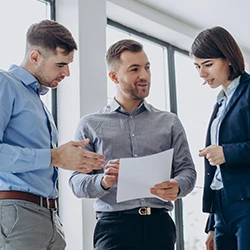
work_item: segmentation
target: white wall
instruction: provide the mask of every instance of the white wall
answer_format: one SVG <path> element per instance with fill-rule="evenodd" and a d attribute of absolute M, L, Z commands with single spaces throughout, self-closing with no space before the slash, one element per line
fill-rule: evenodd
<path fill-rule="evenodd" d="M 94 112 L 106 105 L 107 97 L 106 68 L 104 58 L 106 50 L 106 2 L 98 0 L 61 0 L 56 2 L 56 20 L 65 25 L 72 33 L 78 44 L 79 48 L 75 56 L 74 62 L 70 66 L 71 72 L 71 76 L 65 80 L 58 89 L 58 117 L 59 145 L 73 139 L 77 124 L 81 116 L 88 113 Z M 75 197 L 69 187 L 68 182 L 70 172 L 61 170 L 59 173 L 60 210 L 59 211 L 61 219 L 64 225 L 67 243 L 67 250 L 92 250 L 92 237 L 95 218 L 92 205 L 94 201 L 86 200 L 82 200 Z"/>

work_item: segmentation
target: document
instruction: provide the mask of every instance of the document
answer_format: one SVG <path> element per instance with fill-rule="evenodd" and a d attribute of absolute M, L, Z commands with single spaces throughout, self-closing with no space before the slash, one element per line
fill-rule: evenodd
<path fill-rule="evenodd" d="M 117 188 L 117 202 L 121 202 L 134 199 L 150 197 L 161 198 L 150 193 L 150 188 L 157 184 L 170 180 L 170 176 L 172 167 L 173 149 L 174 148 L 155 154 L 147 156 L 134 158 L 120 158 L 120 164 L 118 177 Z"/>

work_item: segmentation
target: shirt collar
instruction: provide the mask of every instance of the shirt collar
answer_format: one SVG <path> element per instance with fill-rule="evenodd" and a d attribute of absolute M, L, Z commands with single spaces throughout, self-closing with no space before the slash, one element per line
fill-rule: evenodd
<path fill-rule="evenodd" d="M 42 95 L 46 94 L 49 90 L 50 89 L 46 87 L 41 85 L 35 77 L 29 72 L 23 68 L 17 65 L 14 64 L 10 66 L 9 72 L 14 73 L 14 74 L 24 85 L 29 86 L 36 92 Z"/>
<path fill-rule="evenodd" d="M 109 106 L 110 110 L 110 112 L 119 111 L 117 110 L 122 111 L 122 109 L 124 113 L 125 112 L 121 105 L 115 100 L 115 97 L 108 106 Z M 150 108 L 149 104 L 145 101 L 147 100 L 143 100 L 139 107 L 136 109 L 138 110 L 142 108 L 142 107 L 148 110 L 149 111 L 151 111 Z"/>
<path fill-rule="evenodd" d="M 226 91 L 226 92 L 222 89 L 219 93 L 217 97 L 217 103 L 220 104 L 226 99 L 227 96 L 227 98 L 231 97 L 238 86 L 240 82 L 240 79 L 241 75 L 240 75 L 231 82 Z"/>

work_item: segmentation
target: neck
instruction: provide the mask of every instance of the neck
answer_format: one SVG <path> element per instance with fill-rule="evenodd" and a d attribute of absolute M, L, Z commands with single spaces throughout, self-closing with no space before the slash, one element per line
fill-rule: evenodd
<path fill-rule="evenodd" d="M 124 100 L 126 101 L 119 100 L 116 96 L 115 99 L 124 110 L 129 113 L 132 113 L 134 109 L 135 109 L 141 104 L 143 100 L 126 100 L 128 101 Z"/>

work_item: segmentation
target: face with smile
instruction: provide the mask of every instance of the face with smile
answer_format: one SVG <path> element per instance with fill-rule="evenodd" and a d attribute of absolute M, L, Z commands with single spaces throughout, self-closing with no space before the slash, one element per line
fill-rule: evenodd
<path fill-rule="evenodd" d="M 41 85 L 51 88 L 55 88 L 58 86 L 59 82 L 70 75 L 69 65 L 73 60 L 74 51 L 67 55 L 64 54 L 62 49 L 58 48 L 57 50 L 57 54 L 52 54 L 48 56 L 44 56 L 41 54 L 38 56 L 39 58 L 36 63 L 36 68 L 34 74 L 33 72 L 34 75 L 38 80 Z"/>
<path fill-rule="evenodd" d="M 231 80 L 228 80 L 230 73 L 229 63 L 228 60 L 220 58 L 198 58 L 194 56 L 193 57 L 194 64 L 198 72 L 200 77 L 204 80 L 204 84 L 206 83 L 212 88 L 216 88 L 220 86 L 221 86 L 225 91 L 231 82 Z"/>
<path fill-rule="evenodd" d="M 136 104 L 134 105 L 139 105 L 143 99 L 147 97 L 149 93 L 150 85 L 151 72 L 150 71 L 150 64 L 147 57 L 146 53 L 143 51 L 139 52 L 123 51 L 120 57 L 120 60 L 114 71 L 109 72 L 109 76 L 113 82 L 117 85 L 117 90 L 116 97 L 117 101 L 122 104 L 128 102 Z"/>

